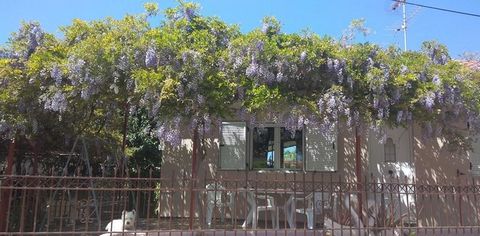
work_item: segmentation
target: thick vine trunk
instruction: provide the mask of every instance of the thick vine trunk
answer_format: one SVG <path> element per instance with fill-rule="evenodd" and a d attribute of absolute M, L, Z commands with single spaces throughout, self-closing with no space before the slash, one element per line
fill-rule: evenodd
<path fill-rule="evenodd" d="M 33 167 L 33 175 L 38 175 L 38 165 L 39 147 L 38 142 L 35 140 L 28 140 L 31 148 L 32 149 L 34 154 L 33 157 L 32 163 Z"/>
<path fill-rule="evenodd" d="M 125 160 L 126 152 L 125 154 L 127 141 L 128 120 L 128 112 L 129 106 L 127 100 L 124 105 L 124 119 L 123 126 L 122 149 L 122 154 L 125 155 L 121 157 L 120 162 L 119 170 L 120 172 L 120 177 L 124 177 L 125 167 Z"/>
<path fill-rule="evenodd" d="M 6 221 L 8 214 L 8 210 L 10 203 L 11 189 L 8 189 L 2 188 L 1 192 L 0 205 L 0 232 L 6 232 L 7 228 L 7 221 Z M 8 148 L 7 161 L 7 165 L 5 173 L 6 175 L 10 175 L 12 174 L 14 158 L 15 150 L 16 142 L 15 144 L 15 139 L 12 139 L 10 143 Z M 7 188 L 11 185 L 11 181 L 12 180 L 8 179 L 3 183 L 2 182 L 2 186 L 6 186 Z"/>

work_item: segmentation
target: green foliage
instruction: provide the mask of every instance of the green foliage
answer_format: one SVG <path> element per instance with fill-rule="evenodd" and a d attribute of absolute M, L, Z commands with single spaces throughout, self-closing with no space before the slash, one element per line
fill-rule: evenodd
<path fill-rule="evenodd" d="M 139 162 L 149 162 L 142 157 L 154 154 L 155 139 L 148 140 L 147 136 L 153 134 L 160 140 L 178 145 L 182 134 L 178 129 L 199 128 L 203 136 L 219 119 L 237 116 L 237 112 L 247 112 L 247 118 L 266 118 L 301 128 L 306 123 L 326 128 L 339 121 L 346 121 L 349 127 L 369 126 L 376 130 L 382 125 L 403 126 L 415 119 L 426 131 L 439 130 L 455 139 L 462 136 L 448 125 L 453 119 L 468 118 L 473 134 L 480 130 L 479 72 L 471 70 L 458 61 L 451 60 L 446 47 L 435 42 L 425 42 L 421 52 L 403 52 L 395 47 L 382 48 L 376 45 L 352 43 L 357 32 L 368 35 L 364 20 L 354 20 L 339 41 L 307 31 L 300 33 L 282 33 L 280 22 L 272 17 L 265 17 L 260 28 L 242 34 L 237 25 L 229 25 L 216 17 L 204 17 L 198 13 L 199 4 L 180 1 L 178 6 L 165 10 L 165 19 L 157 28 L 149 25 L 149 17 L 158 14 L 158 5 L 151 3 L 144 4 L 146 14 L 128 15 L 121 19 L 108 18 L 92 21 L 74 20 L 71 25 L 62 28 L 63 36 L 58 38 L 42 31 L 38 23 L 24 23 L 18 32 L 13 34 L 9 43 L 1 51 L 0 68 L 0 135 L 12 137 L 18 134 L 54 140 L 64 136 L 94 136 L 120 143 L 125 115 L 132 115 L 130 111 L 143 111 L 130 119 L 132 131 L 129 135 L 130 154 Z M 136 134 L 146 126 L 150 132 Z M 143 145 L 139 140 L 147 140 Z"/>
<path fill-rule="evenodd" d="M 152 177 L 159 177 L 159 170 L 162 160 L 162 151 L 158 149 L 160 144 L 157 138 L 151 136 L 153 126 L 150 118 L 148 118 L 147 113 L 144 109 L 140 109 L 130 116 L 128 129 L 127 142 L 128 149 L 126 154 L 129 156 L 130 168 L 131 171 L 130 176 L 137 176 L 136 170 L 141 169 L 141 177 L 150 177 L 150 171 L 152 171 Z"/>
<path fill-rule="evenodd" d="M 144 7 L 146 11 L 148 16 L 153 16 L 157 15 L 159 10 L 158 8 L 158 4 L 154 3 L 146 3 L 145 2 Z"/>

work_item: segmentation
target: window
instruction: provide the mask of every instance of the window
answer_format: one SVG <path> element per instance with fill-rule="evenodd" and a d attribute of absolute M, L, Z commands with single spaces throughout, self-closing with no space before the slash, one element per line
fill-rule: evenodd
<path fill-rule="evenodd" d="M 480 176 L 480 138 L 476 137 L 472 139 L 472 149 L 469 151 L 467 153 L 468 156 L 470 161 L 470 167 L 472 175 L 478 176 L 479 174 Z"/>
<path fill-rule="evenodd" d="M 220 159 L 219 164 L 221 169 L 230 170 L 240 170 L 245 169 L 246 165 L 246 127 L 245 122 L 223 122 L 221 127 L 220 138 Z"/>
<path fill-rule="evenodd" d="M 387 138 L 386 142 L 384 145 L 384 154 L 385 162 L 396 162 L 396 152 L 395 145 L 392 138 L 388 137 L 390 138 Z"/>
<path fill-rule="evenodd" d="M 223 122 L 221 127 L 220 138 L 219 168 L 225 170 L 239 170 L 247 168 L 255 170 L 262 170 L 266 169 L 277 170 L 283 169 L 288 170 L 297 170 L 316 171 L 337 171 L 337 135 L 336 128 L 330 132 L 326 132 L 316 128 L 310 129 L 308 126 L 301 130 L 290 131 L 279 125 L 270 123 L 252 127 L 246 127 L 244 122 Z"/>
<path fill-rule="evenodd" d="M 281 127 L 273 126 L 258 127 L 253 127 L 252 140 L 252 169 L 303 169 L 303 135 L 301 130 L 297 130 L 293 132 Z"/>

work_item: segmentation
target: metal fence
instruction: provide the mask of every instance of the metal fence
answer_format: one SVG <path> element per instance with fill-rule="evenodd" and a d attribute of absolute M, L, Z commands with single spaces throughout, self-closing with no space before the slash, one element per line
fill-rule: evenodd
<path fill-rule="evenodd" d="M 295 178 L 284 177 L 273 180 L 264 180 L 255 175 L 245 178 L 191 179 L 185 176 L 179 177 L 175 175 L 163 178 L 70 177 L 60 176 L 0 176 L 0 205 L 6 216 L 0 219 L 0 234 L 7 235 L 178 235 L 198 233 L 207 234 L 232 235 L 252 233 L 266 235 L 290 234 L 319 235 L 480 235 L 480 186 L 466 182 L 455 186 L 425 185 L 393 179 L 387 182 L 377 182 L 370 178 L 364 178 L 361 183 L 343 181 L 341 177 L 335 178 L 331 176 L 295 174 Z"/>

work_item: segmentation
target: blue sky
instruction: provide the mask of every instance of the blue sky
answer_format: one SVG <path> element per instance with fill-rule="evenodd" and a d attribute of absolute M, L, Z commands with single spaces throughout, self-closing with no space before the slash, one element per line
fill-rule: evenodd
<path fill-rule="evenodd" d="M 401 26 L 401 11 L 390 11 L 391 1 L 387 0 L 337 0 L 333 1 L 313 0 L 198 0 L 202 7 L 201 11 L 202 15 L 217 16 L 229 23 L 240 25 L 241 30 L 245 32 L 259 26 L 262 18 L 266 16 L 274 16 L 282 22 L 284 32 L 298 32 L 307 28 L 321 35 L 329 35 L 333 37 L 339 37 L 352 19 L 364 18 L 368 27 L 372 29 L 373 33 L 367 37 L 359 36 L 357 41 L 369 41 L 384 46 L 394 44 L 400 47 L 404 44 L 402 33 L 394 31 Z M 77 18 L 88 20 L 99 19 L 108 16 L 118 18 L 128 13 L 134 14 L 143 12 L 143 2 L 157 2 L 162 10 L 175 5 L 177 1 L 171 0 L 143 1 L 137 0 L 1 0 L 2 18 L 0 22 L 0 44 L 4 44 L 11 33 L 17 30 L 22 20 L 27 21 L 33 20 L 39 21 L 46 31 L 60 35 L 58 27 L 70 24 L 72 19 Z M 407 10 L 409 19 L 408 40 L 408 48 L 417 51 L 424 40 L 436 40 L 448 46 L 453 57 L 457 57 L 464 52 L 480 52 L 480 18 L 473 17 L 408 6 Z M 411 0 L 411 2 L 480 14 L 480 0 Z M 156 18 L 152 21 L 160 22 L 161 18 Z"/>

